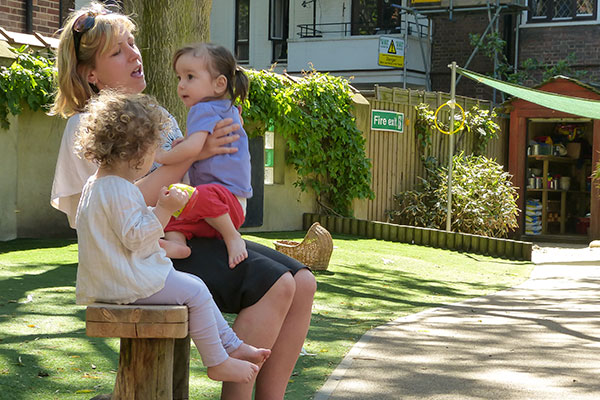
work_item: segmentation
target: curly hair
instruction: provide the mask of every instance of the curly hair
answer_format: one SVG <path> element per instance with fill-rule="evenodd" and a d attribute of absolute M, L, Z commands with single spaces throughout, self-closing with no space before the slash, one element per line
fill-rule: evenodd
<path fill-rule="evenodd" d="M 131 168 L 140 168 L 147 153 L 154 147 L 159 145 L 162 140 L 161 131 L 169 121 L 165 112 L 153 97 L 141 94 L 126 94 L 111 90 L 104 90 L 97 96 L 91 99 L 86 107 L 76 136 L 74 149 L 78 154 L 102 167 L 112 166 L 117 161 L 129 161 Z"/>

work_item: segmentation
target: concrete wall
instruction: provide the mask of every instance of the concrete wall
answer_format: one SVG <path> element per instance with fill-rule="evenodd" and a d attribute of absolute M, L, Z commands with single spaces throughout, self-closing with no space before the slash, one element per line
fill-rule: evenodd
<path fill-rule="evenodd" d="M 19 116 L 10 118 L 11 127 L 7 130 L 0 130 L 0 136 L 3 140 L 0 149 L 0 185 L 3 189 L 0 193 L 0 240 L 8 240 L 20 237 L 73 237 L 75 232 L 69 228 L 65 215 L 50 206 L 50 195 L 58 149 L 66 121 L 58 117 L 49 117 L 40 111 L 33 112 L 26 106 Z"/>
<path fill-rule="evenodd" d="M 0 148 L 0 227 L 0 240 L 5 241 L 17 238 L 64 237 L 74 237 L 75 233 L 68 225 L 66 216 L 50 206 L 50 195 L 59 146 L 66 121 L 57 117 L 49 117 L 40 111 L 32 112 L 28 107 L 24 107 L 23 113 L 10 119 L 11 125 L 9 130 L 0 130 L 0 137 L 2 141 Z M 293 168 L 286 166 L 282 156 L 285 152 L 285 145 L 282 140 L 276 140 L 276 150 L 279 154 L 277 165 L 281 177 L 278 183 L 265 186 L 264 214 L 264 222 L 262 227 L 244 229 L 246 232 L 257 231 L 273 231 L 302 230 L 302 214 L 316 212 L 314 194 L 300 192 L 293 184 L 296 179 L 296 174 Z"/>

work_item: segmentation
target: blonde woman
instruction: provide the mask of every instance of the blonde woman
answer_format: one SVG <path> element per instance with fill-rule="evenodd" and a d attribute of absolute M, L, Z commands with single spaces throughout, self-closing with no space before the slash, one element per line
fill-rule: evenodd
<path fill-rule="evenodd" d="M 205 282 L 221 311 L 238 314 L 232 328 L 241 340 L 256 347 L 272 349 L 271 355 L 261 368 L 256 380 L 250 383 L 223 383 L 221 399 L 250 400 L 255 385 L 255 399 L 283 399 L 285 390 L 308 330 L 316 283 L 313 275 L 304 265 L 273 250 L 255 243 L 247 242 L 248 258 L 231 270 L 228 265 L 227 250 L 222 241 L 215 239 L 195 238 L 188 242 L 192 255 L 184 260 L 174 260 L 175 269 L 197 275 Z M 53 112 L 69 118 L 62 141 L 56 168 L 51 201 L 53 206 L 67 214 L 69 221 L 73 223 L 82 188 L 89 177 L 96 172 L 96 165 L 75 156 L 73 147 L 74 133 L 79 125 L 80 115 L 88 101 L 103 89 L 109 88 L 131 93 L 140 93 L 146 87 L 141 56 L 134 39 L 135 25 L 128 17 L 118 13 L 111 13 L 101 5 L 94 3 L 88 8 L 76 11 L 68 17 L 61 35 L 57 56 L 59 90 Z M 156 167 L 151 173 L 135 182 L 148 205 L 155 205 L 162 186 L 178 182 L 194 160 L 233 151 L 223 146 L 237 138 L 224 136 L 239 127 L 226 120 L 217 126 L 203 148 L 202 153 L 191 159 L 178 164 Z M 162 132 L 167 141 L 183 136 L 174 123 L 169 131 Z"/>

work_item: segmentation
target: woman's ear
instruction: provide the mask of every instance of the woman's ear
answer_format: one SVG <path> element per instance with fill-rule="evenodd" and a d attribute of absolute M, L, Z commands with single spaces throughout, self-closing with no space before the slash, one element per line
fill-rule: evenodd
<path fill-rule="evenodd" d="M 87 80 L 89 84 L 95 85 L 98 83 L 98 79 L 95 70 L 90 70 L 86 72 L 87 76 Z"/>

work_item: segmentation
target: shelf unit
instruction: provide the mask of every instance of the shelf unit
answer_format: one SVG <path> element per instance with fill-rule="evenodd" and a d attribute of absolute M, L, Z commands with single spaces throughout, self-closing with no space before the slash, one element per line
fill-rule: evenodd
<path fill-rule="evenodd" d="M 582 171 L 577 171 L 576 168 L 577 159 L 572 158 L 546 155 L 531 155 L 527 157 L 528 159 L 528 166 L 531 167 L 542 165 L 542 176 L 543 188 L 526 188 L 527 199 L 536 198 L 541 195 L 542 209 L 542 234 L 548 234 L 548 208 L 550 197 L 560 197 L 560 212 L 558 222 L 560 225 L 559 230 L 560 234 L 566 234 L 567 212 L 567 194 L 589 196 L 589 192 L 585 190 L 586 186 L 586 166 L 585 164 Z M 571 188 L 577 187 L 577 190 L 571 190 L 551 189 L 547 188 L 548 177 L 550 176 L 550 169 L 553 164 L 562 165 L 563 169 L 569 168 L 571 180 Z M 587 202 L 590 201 L 588 196 Z"/>

